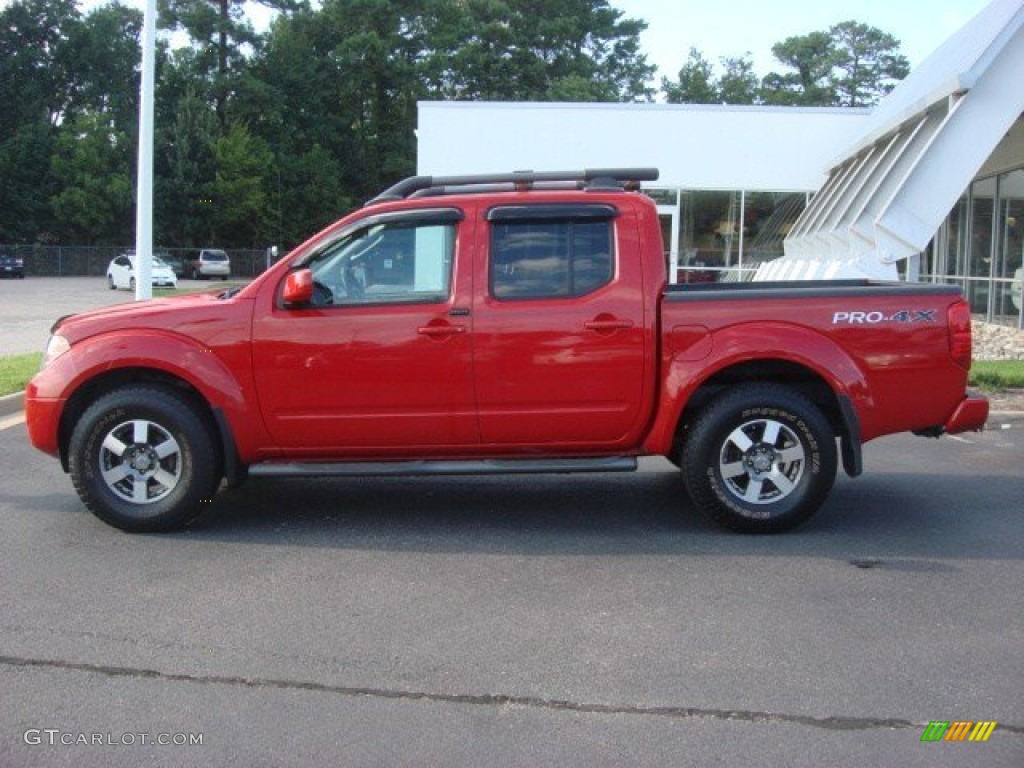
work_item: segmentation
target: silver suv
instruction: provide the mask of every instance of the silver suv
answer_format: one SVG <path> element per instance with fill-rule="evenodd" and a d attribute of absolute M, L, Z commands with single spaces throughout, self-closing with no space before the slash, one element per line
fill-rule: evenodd
<path fill-rule="evenodd" d="M 226 281 L 230 273 L 230 260 L 225 251 L 217 249 L 201 249 L 195 257 L 184 259 L 182 266 L 182 275 L 194 279 L 218 277 Z"/>

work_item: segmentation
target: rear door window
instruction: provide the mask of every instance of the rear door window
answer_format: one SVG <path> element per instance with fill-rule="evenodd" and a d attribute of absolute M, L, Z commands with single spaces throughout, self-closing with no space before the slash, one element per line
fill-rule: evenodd
<path fill-rule="evenodd" d="M 573 298 L 591 293 L 610 282 L 614 274 L 613 209 L 608 206 L 550 206 L 497 208 L 487 213 L 491 223 L 489 271 L 490 294 L 500 300 Z"/>

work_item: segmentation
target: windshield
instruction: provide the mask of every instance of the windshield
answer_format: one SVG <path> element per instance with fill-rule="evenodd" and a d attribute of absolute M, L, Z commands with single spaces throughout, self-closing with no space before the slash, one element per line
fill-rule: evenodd
<path fill-rule="evenodd" d="M 207 261 L 227 261 L 228 259 L 227 254 L 223 251 L 204 251 L 201 258 Z"/>

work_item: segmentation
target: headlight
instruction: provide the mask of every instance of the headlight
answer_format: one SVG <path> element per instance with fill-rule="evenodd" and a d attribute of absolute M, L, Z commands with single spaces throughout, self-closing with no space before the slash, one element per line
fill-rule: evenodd
<path fill-rule="evenodd" d="M 41 369 L 46 367 L 63 354 L 70 350 L 70 345 L 66 338 L 58 334 L 50 335 L 46 348 L 41 365 Z"/>

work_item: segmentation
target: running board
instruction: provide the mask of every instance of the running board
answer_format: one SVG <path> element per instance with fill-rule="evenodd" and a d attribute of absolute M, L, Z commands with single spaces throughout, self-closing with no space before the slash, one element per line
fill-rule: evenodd
<path fill-rule="evenodd" d="M 303 462 L 294 463 L 270 462 L 252 465 L 248 469 L 249 477 L 335 477 L 481 475 L 559 473 L 614 472 L 628 472 L 637 470 L 638 462 L 635 457 L 603 457 L 597 458 L 470 460 L 462 461 L 339 462 L 335 463 Z"/>

